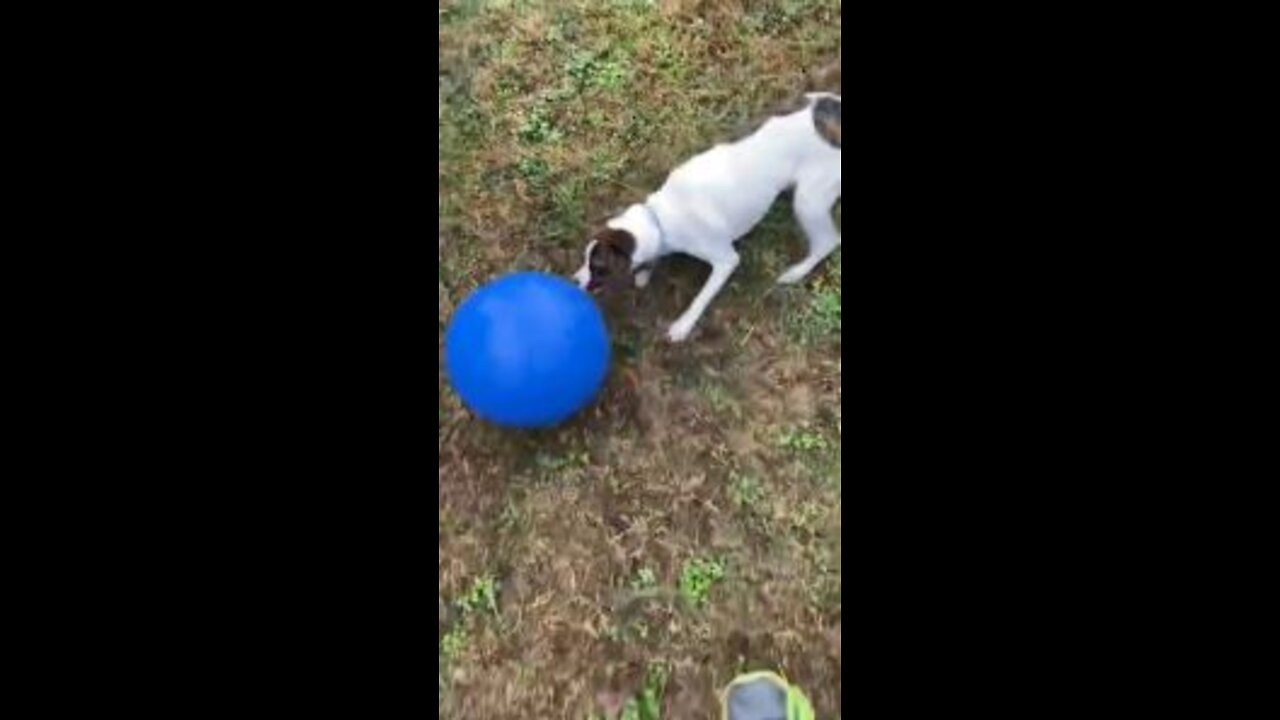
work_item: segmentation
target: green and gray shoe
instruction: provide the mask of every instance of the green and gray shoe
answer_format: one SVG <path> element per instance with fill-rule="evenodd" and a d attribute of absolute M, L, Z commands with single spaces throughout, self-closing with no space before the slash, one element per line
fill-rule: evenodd
<path fill-rule="evenodd" d="M 767 671 L 749 673 L 735 678 L 724 691 L 721 698 L 722 720 L 814 720 L 813 710 L 807 698 L 800 690 L 776 674 Z"/>

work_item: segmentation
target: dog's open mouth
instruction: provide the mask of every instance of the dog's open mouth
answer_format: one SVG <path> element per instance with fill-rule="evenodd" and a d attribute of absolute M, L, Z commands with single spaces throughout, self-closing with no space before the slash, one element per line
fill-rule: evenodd
<path fill-rule="evenodd" d="M 593 276 L 588 281 L 586 287 L 587 292 L 594 295 L 600 295 L 609 294 L 618 289 L 625 286 L 621 279 L 612 276 L 598 277 Z"/>

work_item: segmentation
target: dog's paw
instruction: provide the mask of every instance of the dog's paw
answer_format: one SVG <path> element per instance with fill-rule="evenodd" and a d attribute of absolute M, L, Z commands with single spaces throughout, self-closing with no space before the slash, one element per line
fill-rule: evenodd
<path fill-rule="evenodd" d="M 810 268 L 801 265 L 797 265 L 788 269 L 777 279 L 777 283 L 787 285 L 799 283 L 808 275 Z"/>
<path fill-rule="evenodd" d="M 673 343 L 680 343 L 686 340 L 693 330 L 694 324 L 678 321 L 669 328 L 667 335 L 668 340 Z"/>

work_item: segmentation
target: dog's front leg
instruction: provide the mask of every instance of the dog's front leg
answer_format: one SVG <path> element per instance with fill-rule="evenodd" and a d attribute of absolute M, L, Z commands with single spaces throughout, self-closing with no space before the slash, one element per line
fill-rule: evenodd
<path fill-rule="evenodd" d="M 713 298 L 717 295 L 739 263 L 739 256 L 731 249 L 728 253 L 709 260 L 713 268 L 703 287 L 685 312 L 670 328 L 667 336 L 671 342 L 682 342 L 687 338 Z"/>

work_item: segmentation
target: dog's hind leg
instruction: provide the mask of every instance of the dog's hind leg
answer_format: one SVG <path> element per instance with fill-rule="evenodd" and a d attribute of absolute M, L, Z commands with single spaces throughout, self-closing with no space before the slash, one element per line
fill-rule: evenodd
<path fill-rule="evenodd" d="M 802 280 L 824 259 L 840 245 L 841 238 L 831 215 L 835 202 L 839 199 L 841 190 L 839 176 L 818 181 L 802 182 L 797 185 L 793 206 L 794 213 L 806 236 L 808 243 L 808 254 L 803 260 L 787 269 L 778 279 L 779 284 L 793 284 Z"/>

